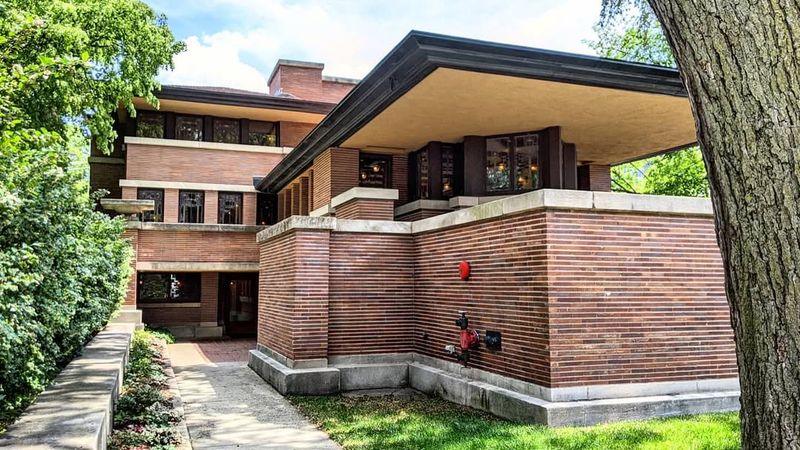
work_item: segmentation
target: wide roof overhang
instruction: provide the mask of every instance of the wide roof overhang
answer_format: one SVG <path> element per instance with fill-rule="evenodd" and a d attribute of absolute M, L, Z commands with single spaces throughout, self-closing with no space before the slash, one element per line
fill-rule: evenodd
<path fill-rule="evenodd" d="M 412 31 L 326 117 L 322 122 L 259 183 L 258 189 L 275 193 L 303 172 L 321 152 L 331 147 L 380 148 L 396 151 L 414 151 L 430 141 L 458 142 L 467 135 L 491 135 L 542 129 L 551 126 L 561 126 L 562 140 L 576 144 L 579 163 L 614 164 L 690 145 L 697 139 L 690 104 L 678 73 L 674 69 Z"/>
<path fill-rule="evenodd" d="M 180 86 L 163 86 L 161 90 L 155 93 L 160 102 L 160 110 L 178 112 L 187 114 L 210 115 L 219 117 L 246 118 L 253 120 L 278 121 L 288 121 L 312 123 L 317 123 L 332 110 L 334 105 L 330 103 L 316 102 L 284 97 L 272 96 L 266 94 L 224 91 L 211 88 Z M 134 106 L 140 110 L 154 110 L 144 99 L 137 97 L 134 101 Z"/>

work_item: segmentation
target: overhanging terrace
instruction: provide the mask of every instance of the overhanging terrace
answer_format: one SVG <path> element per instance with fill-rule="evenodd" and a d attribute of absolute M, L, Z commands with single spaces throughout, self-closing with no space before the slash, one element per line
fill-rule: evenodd
<path fill-rule="evenodd" d="M 695 140 L 694 125 L 688 100 L 677 71 L 666 68 L 425 33 L 415 31 L 411 33 L 376 66 L 374 70 L 257 186 L 262 191 L 277 192 L 310 167 L 314 159 L 329 148 L 386 149 L 407 154 L 428 141 L 458 142 L 465 136 L 483 136 L 530 131 L 560 126 L 562 140 L 577 145 L 577 163 L 611 164 L 692 144 Z"/>

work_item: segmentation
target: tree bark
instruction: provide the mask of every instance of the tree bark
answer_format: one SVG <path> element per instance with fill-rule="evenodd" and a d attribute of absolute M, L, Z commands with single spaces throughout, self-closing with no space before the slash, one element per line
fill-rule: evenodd
<path fill-rule="evenodd" d="M 718 239 L 725 267 L 727 293 L 736 343 L 741 389 L 743 449 L 800 449 L 800 149 L 800 6 L 796 0 L 649 0 L 660 20 L 671 45 L 689 94 L 696 121 L 698 138 L 708 170 L 715 213 Z"/>

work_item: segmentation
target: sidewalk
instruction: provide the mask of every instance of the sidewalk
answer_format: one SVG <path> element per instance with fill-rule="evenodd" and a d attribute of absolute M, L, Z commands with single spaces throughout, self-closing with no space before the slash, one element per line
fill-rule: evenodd
<path fill-rule="evenodd" d="M 247 350 L 256 346 L 254 341 L 231 340 L 214 342 L 180 343 L 170 345 L 169 350 L 185 411 L 187 424 L 193 449 L 336 449 L 340 448 L 325 434 L 312 425 L 269 385 L 246 366 Z"/>

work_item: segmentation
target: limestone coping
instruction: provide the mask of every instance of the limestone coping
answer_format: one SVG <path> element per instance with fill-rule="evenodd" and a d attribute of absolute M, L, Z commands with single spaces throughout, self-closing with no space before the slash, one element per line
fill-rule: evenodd
<path fill-rule="evenodd" d="M 108 436 L 111 430 L 114 405 L 119 394 L 131 339 L 135 325 L 131 323 L 115 323 L 109 325 L 95 336 L 84 348 L 80 356 L 71 361 L 59 374 L 53 382 L 0 437 L 0 448 L 37 449 L 70 448 L 75 449 L 105 449 Z"/>
<path fill-rule="evenodd" d="M 713 209 L 709 198 L 700 198 L 665 196 L 568 190 L 543 189 L 493 201 L 468 208 L 446 213 L 414 222 L 405 222 L 370 220 L 347 220 L 328 217 L 292 216 L 277 224 L 263 230 L 257 234 L 257 242 L 263 242 L 294 229 L 310 229 L 349 232 L 398 234 L 418 234 L 515 214 L 526 211 L 540 209 L 582 210 L 602 212 L 617 212 L 650 213 L 657 215 L 679 215 L 713 217 Z"/>
<path fill-rule="evenodd" d="M 126 136 L 124 140 L 125 144 L 140 145 L 148 145 L 164 147 L 171 147 L 204 150 L 217 150 L 247 152 L 263 153 L 284 155 L 289 153 L 294 148 L 290 147 L 280 147 L 240 144 L 222 143 L 214 142 L 151 138 Z"/>
<path fill-rule="evenodd" d="M 451 211 L 450 201 L 446 200 L 437 200 L 421 199 L 407 203 L 396 208 L 394 212 L 395 216 L 400 216 L 419 210 L 432 210 Z"/>
<path fill-rule="evenodd" d="M 174 223 L 152 222 L 128 221 L 126 228 L 131 229 L 165 231 L 186 231 L 209 232 L 245 232 L 254 233 L 264 229 L 266 226 L 258 225 L 217 224 L 209 223 Z"/>
<path fill-rule="evenodd" d="M 332 198 L 329 207 L 334 208 L 350 201 L 359 199 L 368 200 L 380 200 L 395 201 L 399 199 L 399 191 L 395 189 L 371 188 L 363 187 L 353 187 L 347 191 Z"/>
<path fill-rule="evenodd" d="M 167 189 L 180 189 L 204 191 L 218 191 L 247 192 L 258 193 L 254 186 L 250 185 L 207 183 L 186 182 L 178 181 L 143 180 L 122 179 L 118 181 L 120 187 L 137 187 Z"/>
<path fill-rule="evenodd" d="M 322 230 L 352 233 L 402 234 L 411 234 L 411 223 L 405 222 L 374 220 L 340 219 L 332 217 L 291 216 L 290 217 L 258 233 L 256 238 L 259 243 L 264 242 L 292 230 Z"/>
<path fill-rule="evenodd" d="M 314 210 L 309 213 L 309 216 L 314 217 L 328 216 L 333 214 L 336 211 L 328 204 Z"/>
<path fill-rule="evenodd" d="M 100 200 L 100 204 L 104 209 L 114 211 L 123 214 L 131 215 L 154 210 L 155 205 L 154 200 L 122 199 L 102 198 Z"/>
<path fill-rule="evenodd" d="M 137 271 L 149 272 L 174 271 L 205 272 L 241 272 L 258 271 L 258 262 L 206 262 L 184 261 L 138 261 L 136 264 Z"/>

